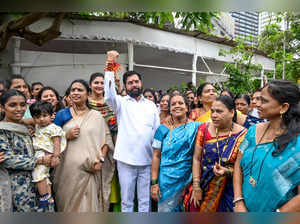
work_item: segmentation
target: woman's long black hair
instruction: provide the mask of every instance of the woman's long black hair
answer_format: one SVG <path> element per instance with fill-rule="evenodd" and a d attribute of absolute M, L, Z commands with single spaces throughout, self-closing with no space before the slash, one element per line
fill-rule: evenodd
<path fill-rule="evenodd" d="M 300 134 L 300 91 L 299 87 L 295 84 L 289 81 L 285 81 L 273 81 L 267 84 L 264 88 L 268 87 L 268 91 L 275 100 L 280 104 L 289 103 L 289 108 L 286 113 L 283 114 L 282 119 L 282 125 L 285 127 L 286 131 L 283 135 L 279 136 L 276 140 L 277 147 L 271 155 L 276 156 L 280 154 L 294 138 Z"/>
<path fill-rule="evenodd" d="M 53 91 L 56 96 L 56 97 L 58 101 L 58 103 L 57 104 L 54 112 L 58 112 L 59 110 L 64 109 L 64 105 L 61 100 L 61 98 L 58 93 L 53 87 L 47 86 L 45 87 L 43 87 L 40 91 L 37 97 L 37 100 L 40 101 L 41 101 L 42 93 L 47 90 L 49 90 Z"/>
<path fill-rule="evenodd" d="M 77 79 L 73 81 L 72 82 L 69 87 L 71 92 L 72 85 L 75 83 L 79 83 L 83 85 L 87 92 L 87 96 L 89 94 L 90 90 L 90 88 L 88 84 L 85 80 L 81 79 Z M 88 98 L 87 98 L 86 102 L 86 106 L 90 109 L 91 109 L 91 107 L 89 103 Z"/>
<path fill-rule="evenodd" d="M 10 90 L 5 91 L 3 95 L 0 98 L 0 104 L 4 107 L 5 105 L 11 97 L 16 96 L 20 96 L 24 97 L 25 103 L 26 101 L 26 99 L 25 95 L 21 92 L 17 90 L 13 89 L 8 89 Z M 5 114 L 2 110 L 0 113 L 0 121 L 1 121 L 5 118 Z"/>
<path fill-rule="evenodd" d="M 197 97 L 203 96 L 202 95 L 203 91 L 206 86 L 208 85 L 212 85 L 212 83 L 206 82 L 202 84 L 198 87 L 197 92 Z M 198 97 L 198 102 L 199 100 L 198 104 L 198 108 L 204 107 L 203 106 L 203 105 L 200 101 Z"/>
<path fill-rule="evenodd" d="M 148 88 L 143 91 L 143 95 L 148 92 L 149 92 L 153 95 L 155 106 L 157 103 L 157 98 L 155 94 L 155 91 L 151 89 Z"/>
<path fill-rule="evenodd" d="M 237 114 L 235 104 L 232 98 L 228 96 L 221 96 L 217 98 L 216 101 L 220 101 L 221 102 L 226 106 L 229 111 L 234 110 L 234 113 L 233 122 L 236 122 L 237 120 Z"/>
<path fill-rule="evenodd" d="M 163 94 L 165 95 L 163 96 L 168 95 L 170 96 L 168 104 L 169 109 L 168 107 L 168 113 L 171 114 L 170 110 L 171 104 L 171 99 L 176 96 L 181 96 L 183 98 L 186 105 L 188 109 L 187 114 L 186 112 L 187 119 L 189 116 L 190 110 L 188 104 L 188 100 L 184 95 L 180 94 Z"/>
<path fill-rule="evenodd" d="M 240 99 L 244 99 L 248 105 L 249 106 L 250 106 L 251 100 L 249 96 L 250 95 L 244 94 L 239 94 L 241 95 L 237 95 L 234 99 L 235 100 Z"/>

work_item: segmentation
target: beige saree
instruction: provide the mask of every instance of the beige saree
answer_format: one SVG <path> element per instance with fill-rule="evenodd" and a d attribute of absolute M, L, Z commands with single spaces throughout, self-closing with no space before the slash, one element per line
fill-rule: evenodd
<path fill-rule="evenodd" d="M 114 172 L 113 145 L 110 132 L 100 112 L 91 109 L 87 114 L 75 120 L 71 120 L 62 127 L 66 133 L 71 128 L 77 125 L 80 127 L 80 136 L 76 139 L 68 141 L 67 149 L 63 153 L 60 165 L 55 169 L 53 185 L 58 212 L 91 212 L 108 211 L 109 205 L 110 186 Z M 104 144 L 106 144 L 111 148 L 102 167 L 102 170 L 95 173 L 92 172 L 92 167 L 96 159 L 99 155 L 99 151 Z"/>

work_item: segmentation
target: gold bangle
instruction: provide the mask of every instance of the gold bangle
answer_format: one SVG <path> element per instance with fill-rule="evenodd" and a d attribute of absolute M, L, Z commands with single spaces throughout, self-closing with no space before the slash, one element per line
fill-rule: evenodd
<path fill-rule="evenodd" d="M 226 173 L 225 171 L 225 176 L 230 177 L 232 176 L 233 172 L 233 168 L 229 167 L 228 166 Z"/>
<path fill-rule="evenodd" d="M 200 185 L 200 181 L 193 181 L 193 186 L 195 184 Z"/>
<path fill-rule="evenodd" d="M 195 183 L 191 186 L 196 187 L 200 187 L 200 183 Z"/>
<path fill-rule="evenodd" d="M 192 186 L 193 190 L 198 190 L 202 191 L 201 187 L 199 186 L 193 186 L 193 188 Z"/>
<path fill-rule="evenodd" d="M 192 186 L 197 188 L 200 187 L 200 184 L 193 184 Z"/>

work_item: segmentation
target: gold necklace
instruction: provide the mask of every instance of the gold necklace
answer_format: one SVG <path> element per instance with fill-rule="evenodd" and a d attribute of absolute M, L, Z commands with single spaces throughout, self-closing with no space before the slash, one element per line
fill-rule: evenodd
<path fill-rule="evenodd" d="M 219 138 L 219 131 L 217 127 L 216 129 L 216 142 L 217 148 L 218 158 L 218 162 L 221 167 L 221 159 L 223 154 L 225 150 L 226 145 L 227 146 L 232 134 L 234 124 L 232 122 L 232 125 L 229 132 L 228 137 L 225 144 L 224 145 L 223 150 L 222 148 L 222 152 L 220 155 L 219 141 L 218 136 Z"/>

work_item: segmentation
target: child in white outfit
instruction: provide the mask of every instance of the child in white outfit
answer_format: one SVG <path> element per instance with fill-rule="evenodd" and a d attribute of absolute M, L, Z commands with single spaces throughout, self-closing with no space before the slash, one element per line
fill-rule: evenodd
<path fill-rule="evenodd" d="M 35 151 L 35 155 L 37 158 L 42 157 L 48 154 L 52 154 L 54 158 L 55 157 L 59 157 L 60 153 L 64 151 L 66 147 L 67 141 L 66 143 L 65 133 L 62 128 L 58 126 L 53 123 L 51 117 L 53 113 L 53 109 L 51 103 L 45 102 L 40 102 L 38 101 L 30 106 L 30 111 L 36 125 L 35 131 L 33 139 L 33 144 Z M 40 196 L 40 201 L 39 208 L 45 211 L 54 211 L 54 201 L 51 195 L 51 183 L 49 179 L 50 175 L 49 172 L 50 168 L 44 165 L 37 165 L 34 169 L 32 173 L 33 182 L 35 182 L 37 186 Z"/>

